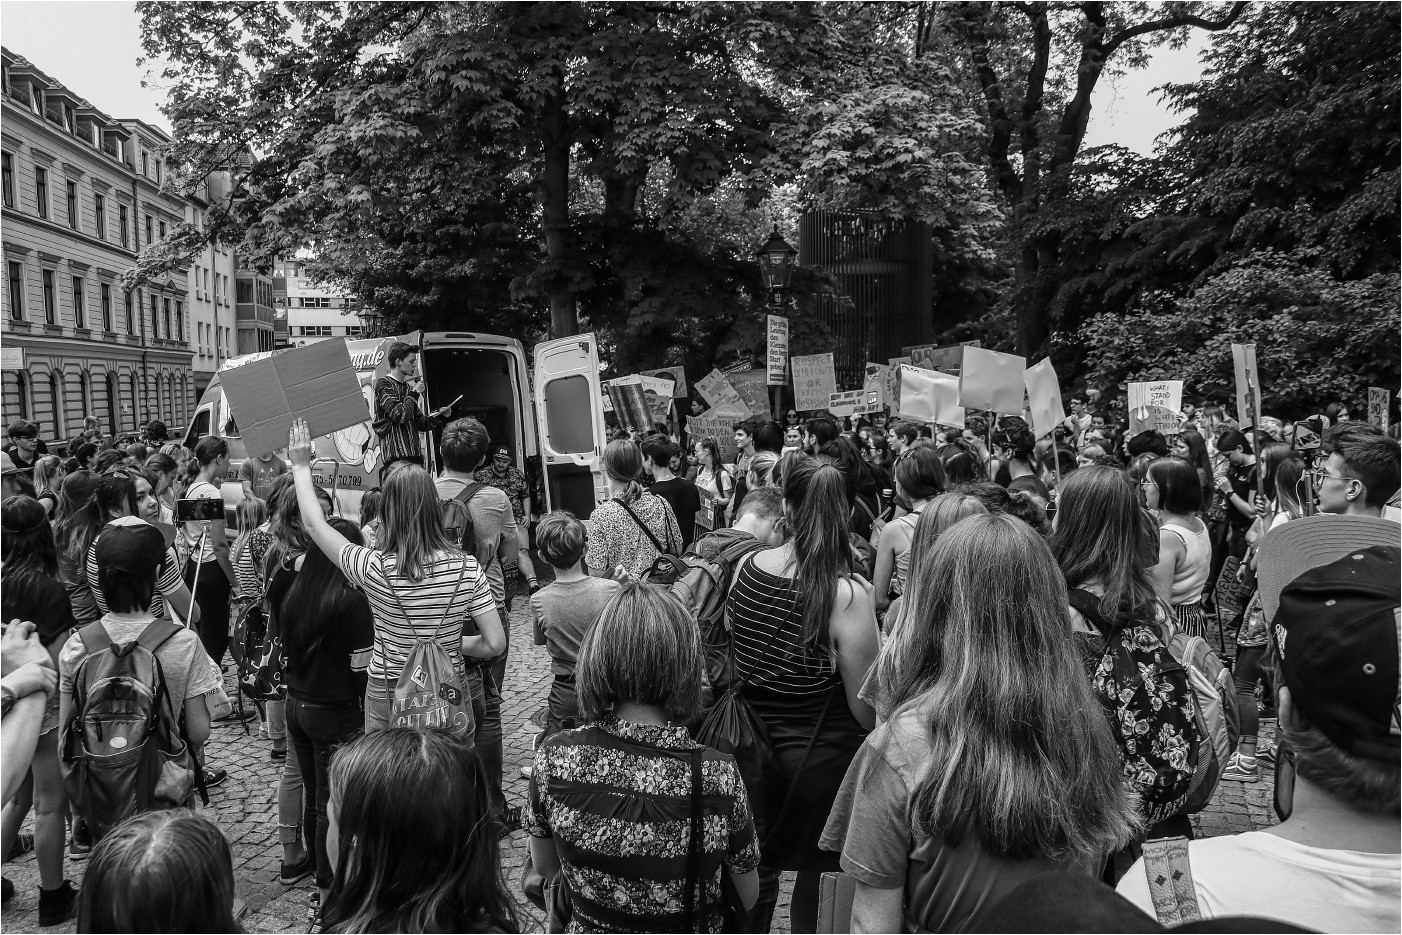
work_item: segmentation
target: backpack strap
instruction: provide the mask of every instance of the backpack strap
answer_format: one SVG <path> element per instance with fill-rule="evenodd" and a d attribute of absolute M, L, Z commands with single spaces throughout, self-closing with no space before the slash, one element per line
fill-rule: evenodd
<path fill-rule="evenodd" d="M 78 634 L 83 644 L 86 655 L 90 655 L 114 645 L 114 644 L 100 620 L 89 624 L 79 629 Z"/>
<path fill-rule="evenodd" d="M 137 643 L 154 655 L 161 646 L 183 628 L 179 627 L 167 618 L 157 618 L 144 629 L 137 639 Z"/>
<path fill-rule="evenodd" d="M 1183 837 L 1170 837 L 1146 841 L 1142 846 L 1145 871 L 1155 914 L 1160 924 L 1171 927 L 1201 920 L 1202 915 L 1189 860 L 1189 841 Z"/>
<path fill-rule="evenodd" d="M 633 521 L 645 534 L 655 547 L 660 554 L 672 554 L 669 549 L 664 547 L 652 531 L 641 520 L 626 502 L 621 499 L 614 499 L 627 513 Z M 670 538 L 670 528 L 667 529 L 668 535 Z"/>
<path fill-rule="evenodd" d="M 1097 629 L 1107 641 L 1112 634 L 1114 627 L 1101 613 L 1099 604 L 1100 600 L 1093 592 L 1080 588 L 1068 589 L 1068 601 L 1072 607 L 1080 613 Z"/>
<path fill-rule="evenodd" d="M 487 485 L 481 482 L 474 482 L 466 485 L 455 495 L 453 499 L 467 505 L 477 493 Z"/>

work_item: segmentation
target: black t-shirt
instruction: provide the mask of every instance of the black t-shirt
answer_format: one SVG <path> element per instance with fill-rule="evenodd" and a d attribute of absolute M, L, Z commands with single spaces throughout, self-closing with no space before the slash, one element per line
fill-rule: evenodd
<path fill-rule="evenodd" d="M 671 506 L 681 531 L 683 551 L 693 540 L 696 515 L 700 508 L 700 497 L 695 484 L 683 478 L 675 477 L 669 481 L 655 482 L 651 488 L 651 492 L 667 501 Z"/>
<path fill-rule="evenodd" d="M 1249 504 L 1253 502 L 1256 485 L 1257 463 L 1243 466 L 1232 465 L 1228 470 L 1227 477 L 1233 493 Z M 1225 504 L 1229 525 L 1242 530 L 1248 529 L 1253 521 L 1251 517 L 1244 516 L 1234 505 L 1229 502 Z"/>
<path fill-rule="evenodd" d="M 31 570 L 15 573 L 5 572 L 3 576 L 3 597 L 0 601 L 0 620 L 7 624 L 16 619 L 33 622 L 42 643 L 47 647 L 79 625 L 73 614 L 67 591 L 56 579 Z"/>
<path fill-rule="evenodd" d="M 347 703 L 363 696 L 366 684 L 365 666 L 358 672 L 352 669 L 353 656 L 364 654 L 367 664 L 369 652 L 374 642 L 373 616 L 365 595 L 348 587 L 339 588 L 334 602 L 325 606 L 331 620 L 325 629 L 321 643 L 303 658 L 296 658 L 289 651 L 283 674 L 288 692 L 299 701 L 310 704 L 336 704 Z M 273 574 L 267 588 L 268 605 L 274 618 L 272 625 L 282 632 L 287 625 L 283 607 L 298 578 L 291 561 L 286 561 Z"/>

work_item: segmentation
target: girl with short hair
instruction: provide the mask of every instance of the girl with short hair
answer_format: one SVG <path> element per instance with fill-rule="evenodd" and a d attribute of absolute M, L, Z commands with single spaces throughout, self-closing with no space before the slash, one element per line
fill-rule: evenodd
<path fill-rule="evenodd" d="M 1179 628 L 1193 635 L 1207 636 L 1207 619 L 1202 608 L 1202 595 L 1211 569 L 1212 547 L 1209 531 L 1199 516 L 1201 505 L 1201 479 L 1189 462 L 1174 457 L 1152 462 L 1141 485 L 1148 510 L 1156 512 L 1159 526 L 1158 560 L 1153 570 L 1156 594 L 1172 609 Z"/>

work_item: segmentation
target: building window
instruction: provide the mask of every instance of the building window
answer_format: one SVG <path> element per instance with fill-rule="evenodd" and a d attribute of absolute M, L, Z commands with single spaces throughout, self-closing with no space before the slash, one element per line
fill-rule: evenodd
<path fill-rule="evenodd" d="M 134 430 L 138 424 L 138 414 L 137 403 L 139 399 L 137 377 L 133 374 L 129 376 L 129 383 L 132 403 L 131 406 L 131 426 Z"/>
<path fill-rule="evenodd" d="M 77 230 L 79 226 L 78 205 L 78 183 L 69 179 L 66 183 L 66 194 L 67 220 L 70 228 Z"/>
<path fill-rule="evenodd" d="M 100 286 L 100 296 L 103 330 L 109 332 L 113 331 L 111 300 L 111 285 L 103 282 Z"/>
<path fill-rule="evenodd" d="M 149 245 L 154 242 L 153 229 L 153 220 L 152 216 L 148 214 L 145 220 L 145 224 L 146 244 Z"/>
<path fill-rule="evenodd" d="M 129 217 L 128 208 L 124 205 L 119 205 L 119 214 L 120 242 L 122 247 L 126 248 L 130 246 L 128 229 Z"/>
<path fill-rule="evenodd" d="M 124 302 L 124 312 L 126 331 L 129 334 L 135 334 L 135 329 L 133 299 L 131 290 L 124 290 L 123 296 Z"/>
<path fill-rule="evenodd" d="M 23 267 L 21 263 L 12 261 L 7 263 L 8 279 L 8 296 L 10 307 L 10 320 L 24 320 L 23 285 Z"/>
<path fill-rule="evenodd" d="M 49 379 L 55 426 L 58 437 L 62 437 L 65 433 L 64 428 L 63 396 L 57 375 L 50 371 Z"/>
<path fill-rule="evenodd" d="M 177 300 L 175 303 L 175 339 L 182 342 L 185 340 L 184 335 L 183 301 Z"/>
<path fill-rule="evenodd" d="M 45 318 L 47 324 L 55 324 L 57 317 L 54 271 L 46 269 L 42 272 Z"/>
<path fill-rule="evenodd" d="M 166 238 L 167 230 L 166 222 L 160 221 L 158 225 L 159 238 L 162 242 Z"/>
<path fill-rule="evenodd" d="M 3 206 L 12 208 L 15 206 L 15 189 L 13 163 L 13 156 L 9 153 L 2 153 L 0 157 L 0 165 L 3 169 Z"/>
<path fill-rule="evenodd" d="M 148 157 L 148 153 L 144 149 L 141 153 L 141 172 L 143 176 L 148 178 L 150 177 Z"/>
<path fill-rule="evenodd" d="M 165 297 L 162 301 L 163 313 L 164 332 L 165 339 L 170 339 L 172 335 L 171 300 Z"/>
<path fill-rule="evenodd" d="M 159 315 L 158 298 L 153 294 L 150 298 L 150 317 L 151 327 L 150 336 L 153 340 L 159 337 Z"/>
<path fill-rule="evenodd" d="M 105 199 L 104 195 L 99 193 L 94 195 L 95 220 L 97 237 L 102 240 L 106 239 Z"/>
<path fill-rule="evenodd" d="M 82 328 L 86 327 L 84 300 L 84 279 L 75 275 L 72 279 L 72 293 L 75 327 Z"/>
<path fill-rule="evenodd" d="M 36 192 L 38 215 L 41 219 L 47 219 L 49 210 L 48 199 L 47 169 L 43 167 L 35 167 Z"/>
<path fill-rule="evenodd" d="M 163 177 L 163 165 L 162 160 L 155 160 L 156 180 L 159 185 L 162 181 Z"/>

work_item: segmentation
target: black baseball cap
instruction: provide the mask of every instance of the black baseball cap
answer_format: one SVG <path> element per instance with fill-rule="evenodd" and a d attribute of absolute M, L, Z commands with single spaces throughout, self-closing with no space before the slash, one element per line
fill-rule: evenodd
<path fill-rule="evenodd" d="M 1395 764 L 1402 750 L 1398 708 L 1402 685 L 1399 656 L 1402 634 L 1402 548 L 1376 545 L 1350 551 L 1343 557 L 1303 572 L 1283 588 L 1273 622 L 1282 676 L 1297 709 L 1341 750 L 1364 759 Z"/>
<path fill-rule="evenodd" d="M 504 455 L 510 458 L 511 452 L 509 446 L 502 444 L 492 444 L 489 449 L 489 458 L 493 459 L 499 456 Z"/>
<path fill-rule="evenodd" d="M 136 578 L 152 577 L 166 554 L 168 545 L 161 531 L 143 519 L 129 516 L 117 519 L 105 526 L 97 538 L 95 556 L 96 563 L 99 569 L 119 571 Z"/>

